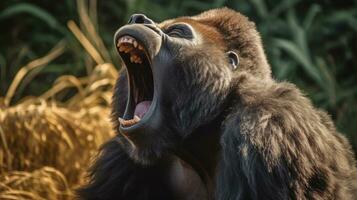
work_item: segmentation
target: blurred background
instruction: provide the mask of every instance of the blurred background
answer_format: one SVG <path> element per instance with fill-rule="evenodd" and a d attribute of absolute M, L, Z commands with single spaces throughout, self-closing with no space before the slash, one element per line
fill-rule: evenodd
<path fill-rule="evenodd" d="M 276 79 L 293 82 L 301 88 L 317 107 L 328 111 L 337 125 L 338 130 L 348 137 L 356 152 L 357 148 L 357 0 L 336 1 L 332 0 L 309 1 L 305 0 L 221 0 L 205 1 L 157 0 L 153 1 L 137 0 L 64 0 L 60 1 L 38 0 L 1 0 L 0 6 L 0 199 L 73 199 L 73 189 L 86 180 L 84 173 L 100 145 L 113 134 L 108 120 L 111 91 L 121 67 L 120 59 L 116 54 L 113 42 L 113 33 L 126 22 L 132 13 L 143 13 L 158 22 L 165 19 L 185 15 L 194 15 L 211 8 L 226 6 L 241 12 L 255 22 L 262 37 L 266 52 Z"/>

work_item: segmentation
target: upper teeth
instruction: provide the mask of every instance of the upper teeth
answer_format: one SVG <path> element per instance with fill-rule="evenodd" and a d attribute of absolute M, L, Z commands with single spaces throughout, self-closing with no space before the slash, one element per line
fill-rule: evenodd
<path fill-rule="evenodd" d="M 130 36 L 126 35 L 119 38 L 118 42 L 117 40 L 117 45 L 119 52 L 123 52 L 128 53 L 130 52 L 130 61 L 136 63 L 142 63 L 142 61 L 139 55 L 137 55 L 138 51 L 134 51 L 134 50 L 138 50 L 142 51 L 144 50 L 143 46 L 136 41 L 136 39 Z"/>
<path fill-rule="evenodd" d="M 124 37 L 120 37 L 117 44 L 118 48 L 122 43 L 128 43 L 133 44 L 135 40 L 136 43 L 136 41 L 133 37 L 129 36 L 122 36 Z"/>

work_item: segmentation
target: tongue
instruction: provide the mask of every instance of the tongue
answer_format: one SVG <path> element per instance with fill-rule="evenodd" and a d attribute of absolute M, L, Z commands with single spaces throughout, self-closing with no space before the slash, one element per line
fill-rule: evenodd
<path fill-rule="evenodd" d="M 149 110 L 151 103 L 151 101 L 143 101 L 139 103 L 138 103 L 135 108 L 134 115 L 136 115 L 140 118 L 144 118 L 143 117 L 148 110 Z"/>

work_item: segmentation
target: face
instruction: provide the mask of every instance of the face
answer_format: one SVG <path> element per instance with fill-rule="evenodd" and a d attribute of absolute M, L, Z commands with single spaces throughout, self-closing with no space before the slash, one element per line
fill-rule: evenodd
<path fill-rule="evenodd" d="M 136 14 L 131 17 L 128 24 L 120 28 L 115 35 L 115 43 L 120 56 L 125 64 L 128 81 L 128 86 L 118 86 L 117 90 L 127 90 L 128 97 L 124 114 L 118 118 L 120 125 L 118 126 L 121 142 L 132 158 L 141 163 L 150 163 L 174 151 L 178 144 L 182 142 L 189 134 L 199 127 L 210 122 L 222 112 L 229 90 L 232 75 L 232 71 L 237 63 L 234 63 L 234 56 L 227 54 L 227 48 L 221 40 L 222 36 L 214 29 L 191 18 L 178 18 L 174 20 L 170 20 L 157 24 L 144 15 Z M 123 92 L 115 92 L 115 96 Z"/>

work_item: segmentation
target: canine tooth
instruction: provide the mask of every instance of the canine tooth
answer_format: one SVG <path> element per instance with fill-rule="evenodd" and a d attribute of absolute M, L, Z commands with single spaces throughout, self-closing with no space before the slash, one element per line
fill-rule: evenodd
<path fill-rule="evenodd" d="M 118 119 L 120 124 L 124 124 L 125 122 L 125 120 L 123 118 L 119 117 Z"/>
<path fill-rule="evenodd" d="M 138 44 L 137 41 L 134 41 L 133 44 L 135 48 L 139 45 Z"/>
<path fill-rule="evenodd" d="M 135 122 L 139 122 L 141 120 L 139 116 L 135 115 L 134 118 L 133 118 Z"/>

